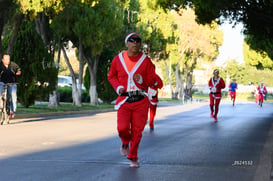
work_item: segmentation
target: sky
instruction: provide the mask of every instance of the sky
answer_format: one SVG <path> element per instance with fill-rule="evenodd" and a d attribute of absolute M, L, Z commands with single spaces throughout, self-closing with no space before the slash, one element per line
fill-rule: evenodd
<path fill-rule="evenodd" d="M 243 27 L 242 23 L 237 25 L 233 28 L 232 29 L 232 24 L 225 23 L 220 26 L 220 29 L 223 30 L 224 34 L 224 40 L 223 44 L 219 49 L 219 55 L 214 63 L 218 66 L 224 65 L 227 61 L 232 59 L 232 60 L 236 59 L 240 64 L 243 63 L 244 63 L 243 56 L 243 41 L 244 37 L 241 31 Z"/>

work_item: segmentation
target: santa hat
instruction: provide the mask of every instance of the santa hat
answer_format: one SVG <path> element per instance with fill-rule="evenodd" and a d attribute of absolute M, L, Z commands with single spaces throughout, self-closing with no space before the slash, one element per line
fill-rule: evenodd
<path fill-rule="evenodd" d="M 219 70 L 217 69 L 216 69 L 212 72 L 214 73 L 212 74 L 219 73 Z"/>
<path fill-rule="evenodd" d="M 132 37 L 134 35 L 138 36 L 141 40 L 141 37 L 135 32 L 131 32 L 133 33 L 129 33 L 125 38 L 125 45 L 127 43 L 128 39 Z"/>

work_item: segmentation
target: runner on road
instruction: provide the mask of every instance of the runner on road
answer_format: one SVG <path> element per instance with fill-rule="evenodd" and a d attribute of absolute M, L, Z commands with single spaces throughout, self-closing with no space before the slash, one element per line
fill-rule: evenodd
<path fill-rule="evenodd" d="M 117 125 L 118 133 L 122 143 L 120 150 L 121 155 L 126 156 L 130 161 L 130 167 L 139 167 L 138 156 L 138 148 L 142 137 L 142 133 L 145 127 L 148 118 L 149 100 L 147 96 L 148 88 L 154 85 L 156 81 L 156 75 L 154 65 L 149 57 L 140 51 L 141 45 L 141 38 L 137 33 L 133 32 L 125 36 L 125 43 L 128 51 L 123 51 L 113 58 L 108 75 L 108 79 L 111 84 L 118 95 L 115 106 L 117 113 Z"/>
<path fill-rule="evenodd" d="M 238 88 L 238 86 L 236 82 L 236 78 L 235 80 L 234 78 L 232 83 L 230 83 L 229 87 L 229 91 L 231 99 L 233 101 L 233 105 L 234 107 L 236 96 L 236 91 Z"/>
<path fill-rule="evenodd" d="M 219 106 L 221 98 L 221 90 L 225 88 L 225 84 L 224 80 L 220 77 L 219 76 L 219 71 L 220 70 L 216 69 L 213 71 L 213 75 L 215 75 L 209 80 L 208 85 L 210 89 L 210 95 L 209 93 L 210 99 L 210 107 L 211 113 L 210 115 L 213 119 L 214 117 L 214 122 L 216 122 L 218 121 L 217 116 L 219 110 Z"/>
<path fill-rule="evenodd" d="M 265 87 L 263 82 L 261 82 L 257 89 L 259 93 L 259 105 L 262 107 L 263 102 L 265 97 L 267 93 L 267 91 L 266 87 Z"/>

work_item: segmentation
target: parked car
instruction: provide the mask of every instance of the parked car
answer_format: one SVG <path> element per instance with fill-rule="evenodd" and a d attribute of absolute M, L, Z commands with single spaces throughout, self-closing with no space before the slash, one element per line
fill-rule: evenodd
<path fill-rule="evenodd" d="M 67 86 L 70 87 L 72 86 L 72 78 L 68 76 L 66 76 L 58 75 L 58 86 L 63 87 Z"/>
<path fill-rule="evenodd" d="M 60 75 L 58 75 L 58 86 L 61 87 L 66 87 L 64 86 L 72 87 L 72 77 L 68 76 Z M 85 90 L 85 88 L 83 84 L 82 85 L 82 90 Z M 76 80 L 77 82 L 77 87 L 79 87 L 78 83 L 78 79 Z"/>

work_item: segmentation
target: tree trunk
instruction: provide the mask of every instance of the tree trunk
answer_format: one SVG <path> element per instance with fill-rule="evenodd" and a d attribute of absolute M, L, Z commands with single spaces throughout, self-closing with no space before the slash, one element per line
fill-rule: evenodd
<path fill-rule="evenodd" d="M 2 37 L 1 39 L 2 35 L 4 26 L 4 16 L 5 18 L 4 13 L 3 11 L 0 11 L 0 58 L 2 59 L 3 54 L 2 45 Z"/>
<path fill-rule="evenodd" d="M 181 72 L 179 68 L 179 63 L 176 67 L 176 70 L 177 74 L 176 72 L 177 76 L 176 74 L 177 80 L 176 78 L 177 84 L 178 88 L 179 86 L 178 93 L 178 99 L 181 100 L 181 101 L 184 105 L 184 85 L 182 76 Z"/>
<path fill-rule="evenodd" d="M 175 96 L 172 89 L 171 74 L 169 70 L 169 68 L 166 61 L 164 61 L 166 72 L 166 77 L 167 77 L 170 89 L 171 98 L 173 98 Z"/>
<path fill-rule="evenodd" d="M 48 48 L 49 44 L 49 41 L 46 35 L 46 23 L 48 23 L 48 21 L 45 14 L 43 13 L 39 13 L 37 16 L 36 21 L 35 19 L 36 30 L 40 35 L 43 41 L 43 42 L 48 49 L 50 50 L 49 46 Z"/>
<path fill-rule="evenodd" d="M 178 96 L 180 88 L 179 81 L 179 67 L 178 69 L 179 65 L 177 64 L 175 68 L 175 74 L 176 82 L 176 86 L 174 94 L 175 97 L 171 98 L 177 100 L 178 100 Z"/>
<path fill-rule="evenodd" d="M 193 94 L 192 87 L 193 87 L 192 82 L 192 72 L 191 71 L 187 71 L 186 78 L 186 86 L 185 90 L 187 97 L 187 99 L 192 99 L 192 92 Z"/>
<path fill-rule="evenodd" d="M 59 98 L 58 93 L 58 85 L 56 89 L 56 90 L 52 92 L 49 96 L 49 100 L 48 105 L 50 107 L 58 107 L 59 106 L 59 102 L 58 99 L 59 101 L 58 96 Z"/>
<path fill-rule="evenodd" d="M 79 90 L 80 95 L 81 93 L 80 97 L 82 94 L 82 86 L 83 80 L 84 64 L 85 64 L 84 60 L 84 56 L 82 41 L 83 40 L 79 39 L 79 59 L 78 57 L 79 61 L 79 80 L 78 84 L 79 86 L 78 88 Z"/>
<path fill-rule="evenodd" d="M 64 59 L 69 69 L 71 77 L 72 77 L 72 93 L 73 105 L 78 106 L 82 106 L 81 99 L 81 91 L 78 90 L 76 81 L 76 77 L 73 69 L 70 63 L 69 59 L 67 55 L 64 47 L 62 45 L 61 47 L 64 57 Z"/>
<path fill-rule="evenodd" d="M 55 47 L 54 49 L 50 43 L 49 43 L 50 41 L 47 35 L 46 28 L 47 27 L 49 23 L 48 19 L 45 14 L 46 13 L 39 13 L 36 20 L 35 19 L 35 24 L 36 30 L 41 37 L 44 44 L 50 53 L 54 61 L 55 59 L 54 53 L 55 51 Z M 58 83 L 57 82 L 56 85 L 56 89 L 49 95 L 48 106 L 51 107 L 58 107 L 59 105 L 58 85 Z M 58 54 L 56 62 L 56 69 L 59 70 L 60 54 L 61 54 L 60 41 L 58 43 Z"/>
<path fill-rule="evenodd" d="M 94 61 L 93 62 L 91 57 L 89 57 L 87 58 L 88 62 L 88 68 L 90 76 L 90 87 L 89 91 L 90 99 L 90 103 L 91 105 L 95 105 L 98 104 L 98 96 L 96 86 L 96 76 L 98 64 L 99 58 L 99 56 L 95 56 L 97 57 L 94 57 Z"/>
<path fill-rule="evenodd" d="M 58 87 L 58 83 L 57 81 L 56 86 L 55 92 L 54 90 L 49 96 L 49 100 L 48 105 L 50 107 L 58 107 L 59 105 L 59 96 Z M 58 47 L 58 54 L 56 62 L 56 67 L 59 72 L 59 65 L 61 53 L 61 47 L 60 47 L 61 45 L 59 40 Z"/>
<path fill-rule="evenodd" d="M 16 40 L 17 36 L 18 33 L 23 20 L 24 16 L 23 14 L 20 14 L 17 19 L 14 30 L 13 31 L 11 38 L 8 45 L 7 53 L 11 55 L 12 53 L 12 49 L 13 51 L 14 44 Z"/>
<path fill-rule="evenodd" d="M 76 84 L 76 80 L 75 78 L 75 83 L 73 83 L 74 82 L 72 77 L 72 95 L 73 103 L 74 106 L 78 106 L 81 107 L 82 105 L 81 99 L 81 95 L 79 89 L 78 89 Z"/>

